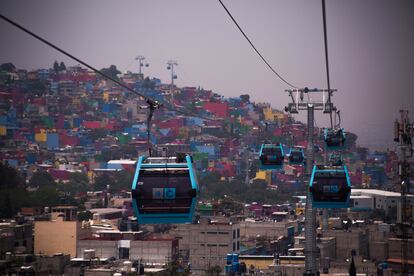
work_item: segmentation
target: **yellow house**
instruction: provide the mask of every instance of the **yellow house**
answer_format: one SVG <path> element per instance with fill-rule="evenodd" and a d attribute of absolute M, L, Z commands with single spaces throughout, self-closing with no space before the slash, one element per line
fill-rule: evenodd
<path fill-rule="evenodd" d="M 7 134 L 7 130 L 6 126 L 0 126 L 0 136 L 6 136 Z"/>
<path fill-rule="evenodd" d="M 106 90 L 103 94 L 103 100 L 106 102 L 110 101 L 109 100 L 109 92 L 107 91 Z"/>
<path fill-rule="evenodd" d="M 257 180 L 265 180 L 268 185 L 271 185 L 271 171 L 267 170 L 267 171 L 260 170 L 256 172 L 256 175 L 254 179 Z"/>
<path fill-rule="evenodd" d="M 40 132 L 41 133 L 35 133 L 35 141 L 38 142 L 46 142 L 47 140 L 47 134 L 45 129 L 41 129 Z"/>
<path fill-rule="evenodd" d="M 278 121 L 279 123 L 283 123 L 287 119 L 287 115 L 282 112 L 273 110 L 271 107 L 267 107 L 263 109 L 263 112 L 265 121 Z"/>

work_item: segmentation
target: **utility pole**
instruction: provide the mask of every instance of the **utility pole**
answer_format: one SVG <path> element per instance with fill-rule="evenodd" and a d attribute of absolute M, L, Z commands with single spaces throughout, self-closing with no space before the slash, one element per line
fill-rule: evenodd
<path fill-rule="evenodd" d="M 408 241 L 409 237 L 408 230 L 411 226 L 411 221 L 410 214 L 407 214 L 408 204 L 407 199 L 407 195 L 410 191 L 410 175 L 411 177 L 410 164 L 408 158 L 412 158 L 413 154 L 413 150 L 412 139 L 414 135 L 414 125 L 410 121 L 408 115 L 408 110 L 400 110 L 400 121 L 396 120 L 394 127 L 394 141 L 398 143 L 400 158 L 398 165 L 398 170 L 399 180 L 401 187 L 401 189 L 400 223 L 399 223 L 401 239 L 401 248 L 402 252 L 401 265 L 401 275 L 405 276 L 409 274 L 409 270 L 407 258 L 408 252 Z"/>
<path fill-rule="evenodd" d="M 177 75 L 174 74 L 174 66 L 178 66 L 178 65 L 177 61 L 171 60 L 170 59 L 167 63 L 167 70 L 171 70 L 171 86 L 175 85 L 174 84 L 174 79 L 177 79 Z"/>
<path fill-rule="evenodd" d="M 306 153 L 306 171 L 309 178 L 306 190 L 305 223 L 305 270 L 303 274 L 305 276 L 319 276 L 317 257 L 318 252 L 316 244 L 316 209 L 313 208 L 309 185 L 310 177 L 312 172 L 314 160 L 314 142 L 313 135 L 314 129 L 314 110 L 321 110 L 325 113 L 331 113 L 334 109 L 333 105 L 329 99 L 336 90 L 337 89 L 312 89 L 304 88 L 302 89 L 286 90 L 291 98 L 292 101 L 284 110 L 292 114 L 297 114 L 301 110 L 307 110 L 308 143 Z M 316 100 L 311 98 L 310 94 L 314 95 L 317 93 L 322 93 L 322 99 Z M 307 96 L 305 101 L 305 95 Z"/>
<path fill-rule="evenodd" d="M 245 181 L 245 185 L 248 186 L 249 186 L 250 182 L 250 178 L 249 174 L 251 162 L 251 155 L 249 150 L 246 150 L 245 153 L 246 170 Z"/>
<path fill-rule="evenodd" d="M 322 229 L 323 231 L 327 231 L 329 227 L 328 218 L 328 209 L 326 208 L 325 207 L 322 211 Z M 328 158 L 327 147 L 326 143 L 324 143 L 324 163 L 327 164 L 328 162 Z"/>
<path fill-rule="evenodd" d="M 147 63 L 144 64 L 143 62 L 145 59 L 145 57 L 141 55 L 138 56 L 134 59 L 138 60 L 139 64 L 139 73 L 141 76 L 142 72 L 142 68 L 143 66 L 147 67 L 150 65 Z"/>

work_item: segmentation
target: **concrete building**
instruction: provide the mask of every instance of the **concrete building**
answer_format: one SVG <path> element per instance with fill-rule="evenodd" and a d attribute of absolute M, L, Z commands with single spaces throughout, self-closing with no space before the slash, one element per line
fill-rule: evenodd
<path fill-rule="evenodd" d="M 323 231 L 323 237 L 334 237 L 336 242 L 335 258 L 338 262 L 343 261 L 351 257 L 351 251 L 355 249 L 357 256 L 361 256 L 366 259 L 370 258 L 369 257 L 369 237 L 368 232 L 366 228 L 353 228 L 347 231 L 339 230 L 331 230 Z"/>
<path fill-rule="evenodd" d="M 27 223 L 19 224 L 14 221 L 9 222 L 4 222 L 0 223 L 0 258 L 4 257 L 6 252 L 12 252 L 21 254 L 24 253 L 33 253 L 33 225 Z"/>
<path fill-rule="evenodd" d="M 283 236 L 288 237 L 295 233 L 298 228 L 297 221 L 282 221 L 278 222 L 274 221 L 261 221 L 247 220 L 240 222 L 240 231 L 242 239 L 251 239 L 255 238 L 259 235 L 263 237 L 276 238 Z M 292 226 L 293 228 L 293 234 L 292 231 Z"/>
<path fill-rule="evenodd" d="M 386 216 L 393 220 L 397 220 L 398 214 L 398 210 L 401 203 L 401 193 L 380 190 L 374 189 L 352 189 L 351 194 L 351 209 L 359 210 L 363 209 L 365 210 L 376 209 L 383 210 Z M 412 218 L 413 220 L 414 214 L 414 195 L 408 195 L 408 203 L 410 207 Z"/>
<path fill-rule="evenodd" d="M 179 240 L 179 247 L 180 257 L 190 262 L 192 271 L 203 271 L 209 267 L 217 265 L 223 268 L 225 265 L 227 254 L 233 252 L 239 252 L 240 248 L 240 225 L 227 222 L 217 222 L 207 223 L 203 222 L 199 224 L 184 224 L 178 225 L 170 231 L 171 235 L 176 236 Z"/>
<path fill-rule="evenodd" d="M 76 256 L 77 244 L 78 240 L 89 235 L 91 230 L 88 228 L 82 228 L 82 223 L 76 220 L 76 216 L 72 215 L 75 207 L 69 207 L 67 208 L 59 208 L 52 210 L 51 219 L 47 221 L 35 221 L 34 226 L 34 254 L 42 254 L 51 256 L 57 253 L 69 254 L 72 258 Z"/>
<path fill-rule="evenodd" d="M 169 235 L 153 234 L 145 237 L 141 232 L 121 232 L 117 230 L 108 231 L 108 230 L 97 231 L 97 235 L 79 240 L 78 244 L 77 253 L 77 257 L 86 259 L 90 258 L 91 251 L 93 253 L 93 257 L 102 259 L 114 257 L 118 259 L 140 260 L 144 265 L 151 265 L 162 266 L 167 264 L 171 261 L 177 260 L 178 254 L 178 239 Z"/>

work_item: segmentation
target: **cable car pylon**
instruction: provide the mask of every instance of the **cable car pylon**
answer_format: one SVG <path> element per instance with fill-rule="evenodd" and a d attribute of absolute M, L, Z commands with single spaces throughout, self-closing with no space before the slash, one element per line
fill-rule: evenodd
<path fill-rule="evenodd" d="M 309 180 L 312 174 L 314 159 L 314 114 L 315 110 L 320 110 L 326 113 L 330 113 L 335 109 L 330 99 L 333 93 L 337 91 L 336 89 L 310 89 L 306 87 L 301 89 L 291 89 L 285 90 L 289 95 L 292 101 L 284 110 L 292 114 L 297 114 L 301 110 L 307 110 L 307 134 L 306 163 L 306 172 Z M 312 200 L 310 192 L 309 185 L 307 185 L 305 215 L 305 267 L 304 276 L 315 276 L 319 275 L 317 260 L 317 256 L 318 252 L 316 244 L 316 210 L 312 205 Z M 322 98 L 318 100 L 309 95 L 313 95 L 322 94 Z"/>
<path fill-rule="evenodd" d="M 410 215 L 408 212 L 408 203 L 407 194 L 410 193 L 410 178 L 412 175 L 409 159 L 413 157 L 413 145 L 412 141 L 414 137 L 414 124 L 411 123 L 408 116 L 408 110 L 400 110 L 400 121 L 396 120 L 394 127 L 394 141 L 398 143 L 399 153 L 398 171 L 399 177 L 399 182 L 401 190 L 401 199 L 399 223 L 398 223 L 401 239 L 401 249 L 402 253 L 401 264 L 401 276 L 409 275 L 408 252 L 408 239 L 411 238 L 407 231 L 412 227 Z"/>

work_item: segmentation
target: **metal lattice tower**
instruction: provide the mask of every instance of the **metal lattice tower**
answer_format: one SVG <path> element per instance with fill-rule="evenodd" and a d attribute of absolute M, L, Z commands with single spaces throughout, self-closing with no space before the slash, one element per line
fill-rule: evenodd
<path fill-rule="evenodd" d="M 174 74 L 174 66 L 178 66 L 178 65 L 177 61 L 171 60 L 170 59 L 167 63 L 167 70 L 171 70 L 171 84 L 173 87 L 174 83 L 174 79 L 177 79 L 177 75 Z"/>
<path fill-rule="evenodd" d="M 301 110 L 307 110 L 308 143 L 306 153 L 306 171 L 309 178 L 310 179 L 313 167 L 314 159 L 314 110 L 320 110 L 329 114 L 335 109 L 330 99 L 334 91 L 338 91 L 335 89 L 312 89 L 304 88 L 302 89 L 286 90 L 291 98 L 292 102 L 284 109 L 291 114 L 297 114 Z M 304 276 L 315 276 L 319 275 L 317 259 L 318 251 L 316 244 L 316 211 L 313 207 L 309 188 L 307 184 L 305 214 L 305 269 Z M 315 94 L 317 93 L 322 93 L 322 99 L 312 99 L 311 94 Z"/>
<path fill-rule="evenodd" d="M 410 214 L 407 214 L 408 207 L 407 195 L 410 191 L 410 177 L 412 173 L 410 169 L 410 163 L 408 159 L 413 157 L 413 148 L 412 141 L 414 134 L 414 125 L 410 121 L 408 115 L 408 110 L 400 110 L 400 121 L 396 120 L 394 127 L 394 141 L 398 143 L 399 152 L 400 158 L 399 156 L 398 168 L 399 182 L 401 186 L 401 207 L 400 214 L 401 218 L 399 223 L 401 239 L 401 275 L 405 276 L 409 275 L 408 256 L 408 238 L 409 240 L 408 230 L 411 226 L 411 221 Z"/>
<path fill-rule="evenodd" d="M 150 65 L 147 63 L 144 64 L 143 62 L 145 59 L 145 57 L 141 55 L 138 56 L 134 59 L 138 60 L 139 64 L 139 73 L 141 76 L 142 72 L 142 68 L 143 66 L 147 67 Z"/>

